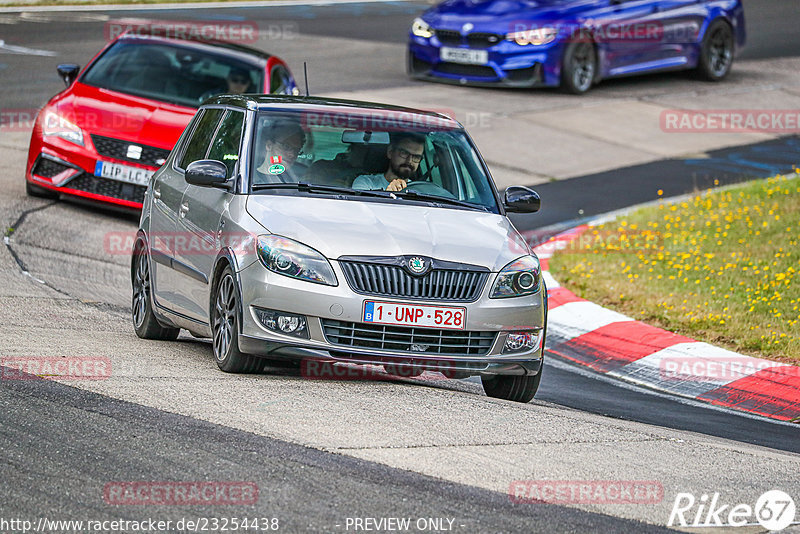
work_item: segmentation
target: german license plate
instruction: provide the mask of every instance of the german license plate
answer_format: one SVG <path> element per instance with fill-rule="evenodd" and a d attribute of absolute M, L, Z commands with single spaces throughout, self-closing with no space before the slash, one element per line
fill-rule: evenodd
<path fill-rule="evenodd" d="M 488 51 L 484 50 L 474 50 L 458 48 L 442 47 L 440 50 L 440 59 L 443 61 L 465 64 L 484 65 L 488 63 Z"/>
<path fill-rule="evenodd" d="M 425 327 L 443 329 L 464 330 L 466 323 L 466 308 L 460 307 L 445 307 L 394 303 L 377 301 L 364 301 L 363 319 L 364 323 L 376 323 L 380 324 Z"/>
<path fill-rule="evenodd" d="M 133 184 L 147 186 L 150 179 L 154 172 L 150 170 L 109 162 L 97 161 L 95 171 L 96 176 Z"/>

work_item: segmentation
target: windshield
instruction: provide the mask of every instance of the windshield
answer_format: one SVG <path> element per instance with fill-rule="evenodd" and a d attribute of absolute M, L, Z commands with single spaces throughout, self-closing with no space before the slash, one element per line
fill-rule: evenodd
<path fill-rule="evenodd" d="M 137 41 L 120 41 L 107 50 L 90 68 L 81 80 L 85 84 L 185 106 L 196 107 L 206 99 L 218 94 L 229 93 L 262 92 L 264 72 L 261 67 L 224 56 L 188 48 L 161 43 L 149 43 Z"/>
<path fill-rule="evenodd" d="M 446 120 L 432 116 L 420 116 L 407 113 L 372 110 L 369 116 L 348 113 L 306 112 L 260 112 L 254 133 L 250 191 L 257 193 L 298 194 L 310 192 L 308 188 L 291 188 L 284 184 L 302 183 L 333 188 L 345 193 L 349 191 L 379 191 L 384 194 L 368 196 L 391 200 L 440 201 L 441 205 L 471 207 L 498 212 L 497 203 L 489 178 L 481 161 L 463 129 L 453 129 Z"/>

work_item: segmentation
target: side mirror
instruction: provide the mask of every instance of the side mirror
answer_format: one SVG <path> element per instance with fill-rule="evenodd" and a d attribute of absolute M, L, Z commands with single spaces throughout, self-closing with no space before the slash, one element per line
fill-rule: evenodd
<path fill-rule="evenodd" d="M 527 187 L 521 186 L 510 186 L 505 190 L 504 205 L 507 211 L 517 213 L 534 213 L 539 211 L 541 203 L 538 193 Z"/>
<path fill-rule="evenodd" d="M 80 66 L 76 64 L 61 64 L 57 66 L 57 71 L 59 75 L 64 81 L 68 88 L 76 78 L 80 70 Z"/>
<path fill-rule="evenodd" d="M 228 187 L 228 180 L 227 178 L 228 170 L 224 163 L 216 160 L 199 160 L 188 165 L 185 174 L 185 179 L 187 183 L 199 186 L 208 187 Z"/>

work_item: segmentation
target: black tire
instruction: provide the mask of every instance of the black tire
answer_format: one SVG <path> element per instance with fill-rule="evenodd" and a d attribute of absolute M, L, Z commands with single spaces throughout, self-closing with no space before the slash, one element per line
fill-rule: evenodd
<path fill-rule="evenodd" d="M 568 93 L 579 95 L 584 94 L 590 89 L 597 75 L 597 57 L 593 42 L 579 40 L 569 44 L 565 50 L 562 63 L 561 78 L 561 86 L 562 90 Z"/>
<path fill-rule="evenodd" d="M 490 397 L 503 399 L 517 402 L 526 403 L 533 399 L 538 389 L 541 379 L 542 369 L 536 375 L 514 376 L 495 376 L 489 377 L 481 375 L 481 380 L 485 393 Z"/>
<path fill-rule="evenodd" d="M 709 81 L 720 81 L 730 72 L 733 62 L 734 46 L 734 39 L 732 27 L 724 20 L 717 20 L 710 25 L 701 44 L 700 55 L 697 69 L 697 73 L 700 78 Z"/>
<path fill-rule="evenodd" d="M 212 342 L 215 359 L 219 368 L 224 372 L 235 373 L 253 373 L 263 368 L 264 363 L 261 359 L 254 355 L 243 353 L 239 350 L 238 342 L 239 320 L 238 314 L 239 304 L 239 293 L 237 289 L 237 283 L 230 266 L 227 266 L 220 275 L 214 291 L 210 312 L 212 332 Z"/>
<path fill-rule="evenodd" d="M 26 192 L 27 196 L 35 197 L 37 198 L 56 199 L 59 197 L 59 193 L 35 185 L 26 180 Z"/>
<path fill-rule="evenodd" d="M 131 312 L 134 328 L 138 337 L 145 339 L 167 340 L 172 341 L 178 338 L 180 329 L 162 326 L 155 316 L 153 310 L 151 289 L 152 290 L 147 248 L 143 240 L 138 240 L 135 245 L 132 260 L 132 284 L 133 288 Z"/>

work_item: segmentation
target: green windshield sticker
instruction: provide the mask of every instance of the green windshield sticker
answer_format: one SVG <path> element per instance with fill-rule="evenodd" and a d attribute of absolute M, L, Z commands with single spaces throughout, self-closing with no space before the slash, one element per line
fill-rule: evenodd
<path fill-rule="evenodd" d="M 268 169 L 268 173 L 274 175 L 283 174 L 281 173 L 285 172 L 285 167 L 281 164 L 272 164 Z"/>

